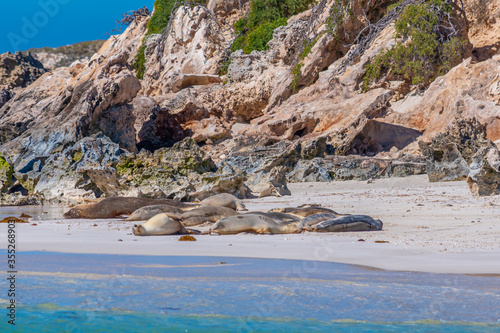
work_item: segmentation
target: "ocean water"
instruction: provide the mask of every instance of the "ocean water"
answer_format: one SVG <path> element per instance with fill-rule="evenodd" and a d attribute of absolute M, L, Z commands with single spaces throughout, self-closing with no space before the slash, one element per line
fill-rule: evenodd
<path fill-rule="evenodd" d="M 242 258 L 71 254 L 39 252 L 20 252 L 17 258 L 18 272 L 16 279 L 17 312 L 15 332 L 289 332 L 500 332 L 500 278 L 492 276 L 476 276 L 382 271 L 358 266 L 323 262 Z M 4 279 L 0 283 L 0 301 L 5 312 L 7 283 Z M 4 314 L 0 326 L 8 328 Z M 0 255 L 4 267 L 6 255 L 4 250 Z"/>

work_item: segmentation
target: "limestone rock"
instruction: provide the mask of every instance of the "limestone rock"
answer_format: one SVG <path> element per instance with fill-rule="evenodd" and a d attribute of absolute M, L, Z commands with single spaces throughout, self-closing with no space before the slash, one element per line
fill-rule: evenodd
<path fill-rule="evenodd" d="M 280 197 L 284 195 L 290 195 L 291 193 L 288 188 L 286 184 L 286 175 L 284 167 L 274 167 L 268 172 L 260 171 L 262 172 L 253 173 L 248 176 L 248 179 L 245 183 L 252 192 L 259 197 L 276 196 Z"/>
<path fill-rule="evenodd" d="M 153 153 L 143 150 L 137 154 L 130 153 L 122 155 L 116 167 L 122 178 L 126 180 L 125 185 L 129 194 L 151 197 L 167 197 L 190 201 L 195 200 L 201 200 L 212 195 L 222 193 L 229 193 L 242 198 L 249 196 L 250 192 L 244 184 L 244 174 L 235 172 L 230 168 L 218 170 L 210 157 L 201 150 L 193 139 L 189 138 L 177 143 L 172 148 L 160 148 Z"/>
<path fill-rule="evenodd" d="M 287 182 L 328 182 L 333 181 L 333 178 L 329 171 L 326 169 L 321 160 L 322 159 L 318 159 L 306 160 L 300 160 L 292 171 L 287 174 Z"/>
<path fill-rule="evenodd" d="M 28 52 L 17 52 L 14 54 L 9 52 L 0 55 L 0 88 L 12 89 L 18 87 L 26 87 L 35 81 L 46 72 L 46 70 L 41 63 Z"/>
<path fill-rule="evenodd" d="M 41 156 L 49 156 L 63 151 L 83 138 L 99 132 L 112 136 L 118 142 L 129 149 L 135 149 L 135 142 L 130 140 L 128 133 L 134 131 L 133 123 L 129 121 L 120 121 L 120 116 L 114 107 L 131 101 L 140 89 L 140 83 L 131 70 L 131 64 L 134 53 L 145 30 L 146 20 L 133 22 L 123 34 L 110 38 L 88 64 L 77 64 L 68 68 L 60 68 L 45 74 L 32 84 L 18 93 L 1 108 L 0 115 L 0 150 L 13 161 L 15 171 L 21 170 Z"/>
<path fill-rule="evenodd" d="M 430 182 L 441 181 L 465 180 L 469 172 L 469 165 L 472 161 L 472 157 L 479 148 L 486 145 L 492 147 L 493 143 L 485 138 L 486 126 L 480 123 L 474 118 L 470 119 L 463 119 L 455 121 L 453 125 L 446 132 L 436 135 L 429 144 L 419 140 L 419 145 L 422 152 L 427 159 L 427 172 Z"/>
<path fill-rule="evenodd" d="M 475 117 L 481 123 L 486 125 L 486 137 L 493 141 L 500 139 L 500 109 L 499 96 L 500 92 L 493 88 L 500 79 L 500 54 L 480 63 L 472 63 L 470 58 L 465 60 L 459 65 L 455 67 L 445 75 L 437 78 L 429 87 L 418 102 L 403 113 L 395 112 L 386 117 L 386 121 L 395 123 L 422 131 L 423 135 L 421 139 L 428 140 L 444 130 L 457 119 L 466 119 Z"/>
<path fill-rule="evenodd" d="M 33 169 L 24 173 L 34 186 L 33 192 L 41 194 L 46 200 L 53 201 L 70 202 L 85 198 L 95 199 L 104 196 L 114 196 L 119 194 L 120 185 L 118 181 L 114 167 L 118 161 L 120 155 L 124 152 L 118 145 L 102 134 L 97 134 L 93 136 L 85 138 L 60 153 L 53 154 L 40 164 L 34 165 Z M 21 171 L 14 175 L 20 179 Z"/>
<path fill-rule="evenodd" d="M 495 147 L 488 147 L 490 146 L 480 148 L 473 157 L 470 167 L 470 172 L 467 178 L 467 183 L 472 194 L 476 196 L 484 196 L 500 194 L 500 151 Z"/>
<path fill-rule="evenodd" d="M 8 90 L 4 89 L 0 89 L 0 108 L 8 102 L 12 97 L 12 92 Z"/>
<path fill-rule="evenodd" d="M 179 81 L 178 75 L 171 75 L 178 72 L 184 75 L 191 75 L 190 81 L 196 79 L 200 81 L 204 74 L 216 75 L 219 71 L 219 64 L 222 60 L 223 51 L 229 44 L 231 36 L 227 36 L 218 30 L 219 24 L 208 8 L 201 6 L 185 6 L 179 7 L 173 16 L 169 26 L 171 30 L 169 34 L 158 36 L 148 46 L 146 53 L 146 70 L 144 76 L 142 94 L 150 96 L 164 95 L 177 90 L 187 87 L 182 85 L 188 84 L 188 79 Z M 213 77 L 205 77 L 205 80 L 213 80 Z"/>

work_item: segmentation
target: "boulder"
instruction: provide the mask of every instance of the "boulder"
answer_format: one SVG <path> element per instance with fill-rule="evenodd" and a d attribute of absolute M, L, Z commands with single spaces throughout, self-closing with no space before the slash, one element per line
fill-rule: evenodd
<path fill-rule="evenodd" d="M 218 170 L 212 159 L 201 149 L 193 139 L 187 138 L 168 148 L 161 148 L 152 153 L 146 150 L 142 150 L 138 154 L 128 153 L 121 156 L 116 168 L 121 177 L 126 181 L 127 192 L 131 195 L 138 195 L 148 197 L 165 197 L 188 201 L 195 200 L 201 200 L 212 195 L 222 193 L 229 193 L 244 199 L 251 193 L 244 184 L 244 174 L 234 172 L 231 168 L 227 168 Z"/>
<path fill-rule="evenodd" d="M 101 133 L 85 138 L 60 153 L 56 153 L 37 163 L 28 171 L 15 173 L 16 178 L 20 180 L 23 186 L 33 186 L 29 191 L 41 194 L 48 201 L 72 202 L 85 198 L 94 199 L 103 196 L 118 196 L 120 187 L 114 167 L 118 161 L 120 155 L 125 152 L 119 146 Z M 27 179 L 22 179 L 24 174 Z"/>
<path fill-rule="evenodd" d="M 470 166 L 470 172 L 467 178 L 467 183 L 472 194 L 476 196 L 487 196 L 500 194 L 500 151 L 495 147 L 486 146 L 479 149 L 473 157 Z"/>
<path fill-rule="evenodd" d="M 474 117 L 470 119 L 460 119 L 455 121 L 446 131 L 435 136 L 428 145 L 423 141 L 419 141 L 419 146 L 427 161 L 427 172 L 430 182 L 442 181 L 465 180 L 470 171 L 469 166 L 475 153 L 480 147 L 485 146 L 494 147 L 493 143 L 486 139 L 486 126 L 478 122 Z"/>
<path fill-rule="evenodd" d="M 263 171 L 254 173 L 248 175 L 248 178 L 245 184 L 251 190 L 253 194 L 259 197 L 274 196 L 280 197 L 284 195 L 292 195 L 288 188 L 286 184 L 286 173 L 284 167 L 274 167 L 268 172 Z"/>

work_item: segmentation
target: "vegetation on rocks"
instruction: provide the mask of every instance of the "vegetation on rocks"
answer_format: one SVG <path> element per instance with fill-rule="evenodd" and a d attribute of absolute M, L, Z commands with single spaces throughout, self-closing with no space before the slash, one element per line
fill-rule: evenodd
<path fill-rule="evenodd" d="M 96 40 L 94 41 L 90 41 L 82 42 L 70 45 L 62 46 L 54 48 L 50 47 L 36 48 L 32 48 L 27 51 L 33 54 L 44 53 L 64 56 L 55 64 L 54 68 L 62 67 L 66 67 L 70 65 L 75 61 L 79 59 L 92 57 L 102 46 L 106 40 Z"/>
<path fill-rule="evenodd" d="M 428 86 L 437 76 L 445 74 L 462 60 L 462 52 L 466 43 L 457 35 L 460 28 L 456 26 L 453 17 L 453 8 L 449 1 L 441 0 L 430 0 L 425 2 L 410 4 L 405 8 L 395 23 L 395 38 L 399 40 L 392 48 L 377 55 L 366 67 L 366 73 L 363 80 L 362 91 L 368 91 L 372 83 L 385 76 L 392 76 L 405 81 L 413 85 Z"/>
<path fill-rule="evenodd" d="M 274 30 L 280 26 L 286 25 L 288 18 L 301 12 L 307 9 L 314 0 L 286 0 L 282 1 L 274 0 L 252 0 L 250 11 L 247 18 L 242 18 L 235 23 L 234 27 L 237 34 L 240 34 L 233 43 L 231 50 L 234 51 L 241 49 L 248 54 L 255 50 L 260 51 L 268 49 L 267 43 L 272 39 Z"/>
<path fill-rule="evenodd" d="M 153 14 L 149 20 L 147 26 L 147 33 L 135 57 L 133 66 L 136 71 L 136 74 L 139 79 L 143 78 L 145 70 L 145 53 L 147 37 L 152 34 L 158 34 L 163 32 L 163 31 L 168 25 L 173 11 L 187 2 L 174 0 L 156 0 L 154 4 L 154 10 Z M 207 0 L 195 0 L 195 1 L 188 2 L 192 4 L 205 4 Z"/>
<path fill-rule="evenodd" d="M 0 153 L 0 191 L 4 190 L 9 185 L 12 178 L 13 173 L 13 169 L 11 165 L 7 162 L 6 158 Z"/>

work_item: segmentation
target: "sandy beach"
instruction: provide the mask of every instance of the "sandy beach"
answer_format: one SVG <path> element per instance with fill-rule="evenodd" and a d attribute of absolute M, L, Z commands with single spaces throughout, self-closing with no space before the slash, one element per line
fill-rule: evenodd
<path fill-rule="evenodd" d="M 251 235 L 247 234 L 227 236 L 196 235 L 197 242 L 178 242 L 179 236 L 162 236 L 136 237 L 131 232 L 132 223 L 122 219 L 94 220 L 66 220 L 61 217 L 48 220 L 33 216 L 28 224 L 17 224 L 18 251 L 52 251 L 56 252 L 149 255 L 244 257 L 263 258 L 296 259 L 335 262 L 362 265 L 384 270 L 468 274 L 500 275 L 500 197 L 472 197 L 465 182 L 429 183 L 426 175 L 409 177 L 375 180 L 371 183 L 354 181 L 323 183 L 301 183 L 289 184 L 292 195 L 279 198 L 273 197 L 244 200 L 248 209 L 266 211 L 271 208 L 293 206 L 304 204 L 319 204 L 333 209 L 340 213 L 365 214 L 381 219 L 384 223 L 383 231 L 374 232 L 332 233 L 310 233 L 279 235 Z M 1 207 L 2 212 L 12 212 L 19 208 Z M 6 239 L 6 228 L 0 229 L 0 239 Z M 61 211 L 45 205 L 44 211 Z M 314 269 L 312 265 L 299 268 L 303 270 Z"/>

